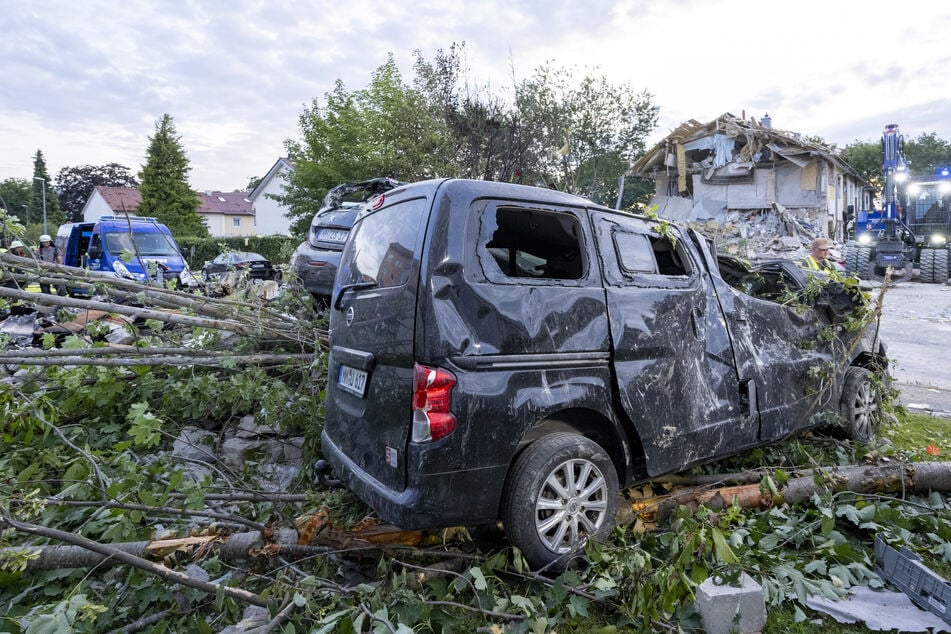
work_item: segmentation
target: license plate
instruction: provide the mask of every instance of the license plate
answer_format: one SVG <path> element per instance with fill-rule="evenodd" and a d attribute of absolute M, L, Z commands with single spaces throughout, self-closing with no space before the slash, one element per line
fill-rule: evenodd
<path fill-rule="evenodd" d="M 349 232 L 347 230 L 327 229 L 320 229 L 317 234 L 317 240 L 326 242 L 345 243 Z"/>
<path fill-rule="evenodd" d="M 365 394 L 367 380 L 368 376 L 367 372 L 344 365 L 342 365 L 339 372 L 338 379 L 338 384 L 341 389 L 363 398 Z"/>

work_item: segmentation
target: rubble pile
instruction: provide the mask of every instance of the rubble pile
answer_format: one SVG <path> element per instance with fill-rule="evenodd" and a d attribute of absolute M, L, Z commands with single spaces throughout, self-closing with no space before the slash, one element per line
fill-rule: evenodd
<path fill-rule="evenodd" d="M 821 236 L 807 215 L 787 209 L 775 202 L 770 210 L 737 211 L 731 210 L 715 218 L 690 221 L 689 225 L 714 242 L 719 252 L 752 261 L 777 258 L 799 260 L 809 254 L 809 243 L 815 238 Z M 841 259 L 844 254 L 843 245 L 833 240 L 833 248 L 829 255 L 834 259 Z"/>

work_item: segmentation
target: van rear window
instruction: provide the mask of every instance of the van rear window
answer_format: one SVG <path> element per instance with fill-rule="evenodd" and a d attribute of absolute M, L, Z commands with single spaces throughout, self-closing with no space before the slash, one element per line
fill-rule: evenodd
<path fill-rule="evenodd" d="M 427 200 L 423 197 L 402 202 L 368 215 L 359 221 L 352 232 L 342 257 L 338 283 L 342 285 L 367 282 L 375 282 L 378 287 L 400 286 L 407 282 L 413 269 L 412 263 L 414 258 L 421 223 L 427 210 Z"/>

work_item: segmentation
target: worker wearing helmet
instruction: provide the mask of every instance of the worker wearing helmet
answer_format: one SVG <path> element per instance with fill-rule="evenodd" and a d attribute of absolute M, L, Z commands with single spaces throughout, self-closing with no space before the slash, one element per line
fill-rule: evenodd
<path fill-rule="evenodd" d="M 63 258 L 61 250 L 53 244 L 51 236 L 47 234 L 42 234 L 39 239 L 40 244 L 35 251 L 38 259 L 47 262 L 59 264 L 63 264 Z M 52 294 L 50 283 L 41 283 L 40 288 L 43 293 Z M 57 288 L 59 294 L 65 294 L 65 289 Z"/>
<path fill-rule="evenodd" d="M 21 240 L 13 240 L 9 245 L 8 250 L 8 254 L 20 257 L 27 257 L 27 254 L 25 246 Z M 4 279 L 1 285 L 5 287 L 14 288 L 20 287 L 17 281 L 11 277 L 8 279 Z M 23 272 L 17 268 L 4 266 L 2 273 L 16 274 Z"/>
<path fill-rule="evenodd" d="M 21 257 L 27 257 L 26 249 L 23 242 L 19 240 L 13 240 L 9 246 L 9 254 Z"/>

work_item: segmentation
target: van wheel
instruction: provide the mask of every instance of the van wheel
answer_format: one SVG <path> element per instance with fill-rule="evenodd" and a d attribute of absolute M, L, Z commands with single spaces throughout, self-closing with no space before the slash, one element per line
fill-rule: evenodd
<path fill-rule="evenodd" d="M 516 459 L 509 476 L 502 504 L 502 521 L 509 540 L 520 549 L 531 567 L 562 571 L 575 551 L 583 547 L 588 539 L 604 540 L 614 527 L 618 501 L 618 478 L 611 459 L 601 446 L 589 439 L 575 433 L 553 433 L 529 445 Z"/>
<path fill-rule="evenodd" d="M 869 440 L 874 436 L 882 416 L 881 407 L 881 396 L 874 382 L 874 376 L 868 369 L 854 366 L 848 369 L 845 376 L 843 389 L 840 401 L 840 414 L 844 418 L 846 435 L 853 440 Z"/>

